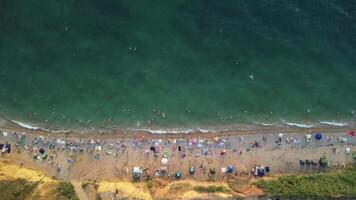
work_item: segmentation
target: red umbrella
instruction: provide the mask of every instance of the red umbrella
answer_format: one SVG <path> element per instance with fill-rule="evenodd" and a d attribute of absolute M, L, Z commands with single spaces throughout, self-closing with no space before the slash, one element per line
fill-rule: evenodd
<path fill-rule="evenodd" d="M 355 135 L 355 131 L 353 130 L 349 132 L 349 135 L 352 137 L 356 136 Z"/>

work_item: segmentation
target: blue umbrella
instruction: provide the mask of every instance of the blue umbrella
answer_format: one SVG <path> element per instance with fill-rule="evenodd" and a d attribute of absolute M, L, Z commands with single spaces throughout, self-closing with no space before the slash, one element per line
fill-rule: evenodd
<path fill-rule="evenodd" d="M 322 134 L 321 133 L 317 133 L 315 136 L 315 139 L 320 140 L 322 139 Z"/>
<path fill-rule="evenodd" d="M 227 166 L 226 171 L 228 173 L 233 173 L 233 169 L 234 170 L 232 165 L 228 165 L 230 166 Z"/>

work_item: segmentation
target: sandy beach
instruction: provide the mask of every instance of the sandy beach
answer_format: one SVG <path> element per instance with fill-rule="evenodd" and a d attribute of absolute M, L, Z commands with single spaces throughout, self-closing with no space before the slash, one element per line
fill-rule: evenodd
<path fill-rule="evenodd" d="M 133 167 L 140 167 L 143 171 L 140 182 L 151 178 L 159 178 L 171 181 L 185 180 L 206 181 L 225 181 L 231 178 L 261 178 L 251 173 L 251 169 L 257 166 L 269 167 L 269 172 L 265 173 L 266 177 L 273 177 L 282 174 L 302 174 L 323 171 L 327 170 L 316 163 L 323 156 L 327 157 L 329 168 L 341 168 L 353 162 L 351 154 L 345 151 L 355 149 L 356 137 L 349 133 L 353 128 L 322 128 L 318 130 L 305 128 L 271 129 L 259 129 L 236 132 L 176 134 L 150 134 L 139 132 L 135 134 L 115 133 L 95 133 L 83 134 L 74 132 L 57 134 L 39 130 L 28 130 L 13 126 L 1 127 L 0 142 L 11 144 L 11 152 L 2 154 L 1 158 L 42 172 L 53 178 L 78 182 L 82 182 L 86 180 L 107 181 L 131 181 L 133 176 L 132 171 Z M 301 165 L 300 160 L 316 161 L 315 165 Z M 229 173 L 222 172 L 229 166 L 233 166 L 233 171 Z M 322 138 L 316 139 L 316 133 L 321 133 Z M 189 173 L 189 167 L 194 167 L 194 173 Z M 182 176 L 177 178 L 174 172 L 180 172 Z M 213 168 L 216 173 L 210 173 Z"/>

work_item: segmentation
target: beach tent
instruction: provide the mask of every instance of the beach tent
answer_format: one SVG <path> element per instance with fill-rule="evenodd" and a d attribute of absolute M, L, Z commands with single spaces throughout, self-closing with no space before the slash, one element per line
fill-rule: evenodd
<path fill-rule="evenodd" d="M 350 147 L 346 147 L 345 149 L 345 153 L 348 154 L 352 153 L 351 152 L 351 148 Z"/>
<path fill-rule="evenodd" d="M 43 154 L 45 153 L 45 150 L 42 148 L 40 148 L 39 151 L 42 155 Z"/>
<path fill-rule="evenodd" d="M 268 167 L 265 167 L 266 174 L 267 173 L 271 172 L 270 171 L 270 167 L 266 166 Z"/>
<path fill-rule="evenodd" d="M 156 147 L 155 146 L 151 146 L 150 149 L 151 151 L 155 152 L 156 151 Z"/>
<path fill-rule="evenodd" d="M 318 162 L 314 160 L 311 160 L 311 164 L 314 166 L 318 165 Z"/>
<path fill-rule="evenodd" d="M 163 165 L 167 165 L 168 163 L 168 159 L 166 158 L 162 158 L 161 163 Z"/>
<path fill-rule="evenodd" d="M 316 134 L 315 137 L 316 140 L 321 140 L 322 138 L 322 134 L 320 132 Z"/>
<path fill-rule="evenodd" d="M 189 168 L 189 174 L 192 174 L 190 175 L 194 174 L 194 168 L 195 167 L 191 166 Z"/>
<path fill-rule="evenodd" d="M 10 153 L 11 151 L 11 144 L 5 144 L 5 147 L 7 151 L 7 153 Z"/>
<path fill-rule="evenodd" d="M 4 152 L 10 153 L 11 152 L 11 148 L 10 144 L 0 144 L 0 147 L 1 153 L 6 153 Z"/>
<path fill-rule="evenodd" d="M 226 173 L 233 173 L 234 169 L 232 165 L 228 165 L 226 168 Z"/>
<path fill-rule="evenodd" d="M 181 179 L 182 173 L 180 171 L 176 171 L 175 174 L 175 178 L 179 179 L 180 177 Z"/>
<path fill-rule="evenodd" d="M 263 167 L 259 167 L 258 169 L 257 167 L 257 175 L 260 176 L 264 176 L 265 174 L 265 169 Z"/>
<path fill-rule="evenodd" d="M 133 174 L 132 175 L 135 180 L 137 180 L 141 178 L 143 172 L 141 168 L 139 167 L 134 167 L 133 170 Z"/>
<path fill-rule="evenodd" d="M 305 161 L 306 165 L 310 165 L 311 164 L 311 160 L 308 159 Z"/>
<path fill-rule="evenodd" d="M 224 168 L 221 168 L 221 173 L 226 173 L 227 171 L 226 167 L 222 167 Z"/>
<path fill-rule="evenodd" d="M 206 155 L 208 154 L 209 150 L 207 148 L 203 148 L 202 151 L 203 154 Z"/>

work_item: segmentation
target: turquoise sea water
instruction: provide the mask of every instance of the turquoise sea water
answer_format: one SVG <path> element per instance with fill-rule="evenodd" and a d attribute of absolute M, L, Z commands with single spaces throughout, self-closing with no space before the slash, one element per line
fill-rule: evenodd
<path fill-rule="evenodd" d="M 18 0 L 14 1 L 0 0 L 0 114 L 6 118 L 54 128 L 65 127 L 200 127 L 226 125 L 240 123 L 285 121 L 306 122 L 356 120 L 356 102 L 356 1 L 344 0 L 297 0 L 293 1 L 279 0 L 271 1 L 267 0 L 253 1 L 247 0 L 197 1 L 97 0 L 34 1 Z"/>

